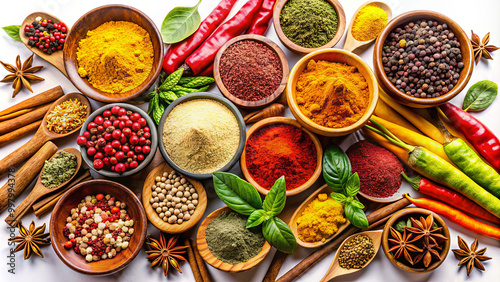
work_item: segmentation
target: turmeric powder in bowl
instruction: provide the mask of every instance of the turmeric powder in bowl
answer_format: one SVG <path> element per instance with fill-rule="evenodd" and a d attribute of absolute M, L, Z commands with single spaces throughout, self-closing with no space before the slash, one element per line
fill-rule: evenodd
<path fill-rule="evenodd" d="M 318 198 L 314 199 L 304 210 L 301 216 L 297 220 L 297 230 L 299 239 L 305 242 L 311 243 L 318 242 L 322 242 L 337 232 L 338 226 L 346 222 L 342 205 L 324 193 L 318 195 Z"/>

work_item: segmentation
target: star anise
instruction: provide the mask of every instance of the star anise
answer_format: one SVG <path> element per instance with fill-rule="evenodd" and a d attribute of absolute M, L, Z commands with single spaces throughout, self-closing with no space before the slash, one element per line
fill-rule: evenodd
<path fill-rule="evenodd" d="M 186 260 L 181 254 L 185 253 L 188 246 L 175 246 L 179 235 L 171 237 L 167 244 L 164 233 L 161 233 L 159 241 L 148 236 L 146 243 L 153 249 L 145 252 L 148 254 L 147 259 L 152 260 L 151 267 L 158 265 L 162 266 L 165 276 L 167 276 L 168 270 L 170 265 L 181 273 L 182 273 L 177 260 Z"/>
<path fill-rule="evenodd" d="M 33 252 L 43 258 L 44 257 L 39 247 L 45 245 L 50 245 L 50 237 L 46 239 L 44 238 L 50 235 L 48 233 L 44 233 L 46 225 L 44 224 L 41 226 L 36 228 L 33 220 L 27 230 L 19 221 L 18 225 L 19 232 L 21 236 L 17 236 L 9 239 L 9 241 L 13 241 L 19 243 L 16 247 L 13 252 L 17 252 L 24 249 L 24 260 L 29 259 Z"/>
<path fill-rule="evenodd" d="M 483 255 L 487 248 L 484 248 L 478 251 L 477 252 L 478 244 L 478 239 L 476 238 L 469 249 L 467 243 L 458 235 L 458 244 L 461 249 L 455 249 L 451 250 L 455 253 L 455 255 L 461 258 L 460 262 L 459 262 L 458 266 L 466 265 L 467 271 L 467 276 L 469 276 L 474 266 L 479 269 L 484 271 L 485 269 L 481 261 L 490 260 L 492 258 Z"/>
<path fill-rule="evenodd" d="M 389 249 L 389 252 L 395 252 L 394 255 L 397 260 L 403 253 L 405 259 L 412 265 L 415 263 L 409 252 L 422 252 L 423 250 L 410 243 L 415 242 L 415 239 L 411 240 L 412 234 L 407 232 L 405 227 L 405 229 L 402 236 L 399 231 L 390 226 L 390 232 L 392 237 L 387 240 L 394 245 L 394 246 Z"/>
<path fill-rule="evenodd" d="M 18 55 L 16 59 L 16 66 L 0 61 L 3 66 L 7 70 L 12 73 L 4 77 L 0 82 L 12 82 L 12 87 L 14 90 L 13 94 L 13 98 L 18 94 L 24 85 L 29 91 L 33 92 L 29 81 L 43 81 L 44 79 L 40 77 L 32 74 L 39 71 L 44 66 L 36 66 L 32 67 L 33 57 L 33 53 L 21 66 L 20 56 Z"/>
<path fill-rule="evenodd" d="M 432 213 L 425 219 L 422 217 L 420 217 L 420 220 L 415 220 L 414 218 L 410 218 L 413 227 L 406 227 L 407 230 L 415 235 L 415 242 L 423 237 L 429 238 L 429 242 L 436 245 L 439 243 L 449 240 L 444 235 L 440 234 L 442 227 L 433 228 L 434 221 Z"/>
<path fill-rule="evenodd" d="M 429 237 L 425 237 L 424 241 L 423 252 L 419 254 L 415 257 L 414 262 L 415 264 L 419 262 L 419 261 L 423 259 L 423 263 L 425 267 L 428 267 L 432 261 L 434 259 L 440 262 L 441 258 L 439 253 L 435 248 L 439 247 L 437 246 L 439 245 L 430 243 Z"/>
<path fill-rule="evenodd" d="M 471 42 L 473 49 L 475 60 L 476 66 L 482 56 L 483 57 L 487 59 L 493 59 L 491 56 L 490 52 L 492 52 L 500 48 L 493 45 L 488 45 L 490 39 L 490 35 L 489 31 L 481 41 L 479 37 L 479 36 L 471 31 L 472 35 L 471 38 Z"/>

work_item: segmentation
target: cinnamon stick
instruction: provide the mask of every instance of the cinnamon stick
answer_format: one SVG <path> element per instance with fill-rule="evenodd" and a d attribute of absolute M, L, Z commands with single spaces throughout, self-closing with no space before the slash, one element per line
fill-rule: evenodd
<path fill-rule="evenodd" d="M 52 102 L 63 96 L 64 94 L 61 86 L 57 86 L 53 88 L 43 92 L 6 109 L 0 112 L 0 116 L 4 116 L 21 110 L 30 108 L 38 106 Z"/>
<path fill-rule="evenodd" d="M 12 119 L 0 123 L 0 135 L 7 133 L 31 123 L 43 118 L 48 110 L 52 105 L 49 103 L 30 112 Z"/>
<path fill-rule="evenodd" d="M 212 280 L 207 269 L 204 261 L 200 254 L 196 244 L 193 239 L 190 238 L 189 240 L 193 250 L 198 267 L 201 275 L 203 279 L 203 282 L 212 282 Z"/>
<path fill-rule="evenodd" d="M 263 282 L 274 282 L 276 279 L 279 273 L 281 267 L 285 260 L 287 256 L 287 254 L 279 251 L 276 251 L 276 252 L 265 276 L 263 280 Z"/>
<path fill-rule="evenodd" d="M 0 122 L 3 121 L 5 121 L 13 118 L 24 114 L 28 112 L 33 110 L 35 108 L 26 108 L 28 109 L 23 109 L 6 115 L 0 116 Z"/>
<path fill-rule="evenodd" d="M 188 261 L 190 265 L 196 282 L 204 282 L 202 277 L 201 276 L 197 263 L 193 250 L 193 247 L 190 242 L 189 238 L 185 238 L 184 243 L 184 245 L 188 247 L 187 250 L 188 257 Z"/>
<path fill-rule="evenodd" d="M 32 123 L 10 132 L 2 135 L 0 135 L 0 146 L 10 143 L 18 139 L 19 139 L 33 131 L 34 131 L 39 128 L 40 124 L 42 123 L 42 119 L 39 120 Z"/>

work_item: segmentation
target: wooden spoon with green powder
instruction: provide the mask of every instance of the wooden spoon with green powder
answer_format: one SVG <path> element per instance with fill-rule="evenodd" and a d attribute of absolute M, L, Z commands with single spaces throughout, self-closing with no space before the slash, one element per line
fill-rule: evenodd
<path fill-rule="evenodd" d="M 55 157 L 62 151 L 72 154 L 76 157 L 76 167 L 74 172 L 65 182 L 61 183 L 56 187 L 50 188 L 47 187 L 42 184 L 42 176 L 43 168 L 39 175 L 36 183 L 34 187 L 30 193 L 23 201 L 5 220 L 9 225 L 13 226 L 17 226 L 17 224 L 21 218 L 29 209 L 34 203 L 44 196 L 48 194 L 58 190 L 72 180 L 79 170 L 82 163 L 82 159 L 80 151 L 74 148 L 67 148 L 59 151 L 50 158 L 46 163 L 51 161 Z"/>

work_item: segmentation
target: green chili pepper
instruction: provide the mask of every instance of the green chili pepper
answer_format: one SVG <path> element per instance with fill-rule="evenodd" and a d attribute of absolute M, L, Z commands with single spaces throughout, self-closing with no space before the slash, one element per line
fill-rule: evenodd
<path fill-rule="evenodd" d="M 159 90 L 160 92 L 172 90 L 172 89 L 179 81 L 182 76 L 183 70 L 182 68 L 181 68 L 169 75 L 163 82 L 159 88 Z"/>
<path fill-rule="evenodd" d="M 158 95 L 154 95 L 150 101 L 149 100 L 148 111 L 148 115 L 150 115 L 150 117 L 156 108 L 158 104 L 158 99 L 159 99 Z"/>
<path fill-rule="evenodd" d="M 163 92 L 160 92 L 159 96 L 161 100 L 168 104 L 169 104 L 173 101 L 178 98 L 176 94 L 172 91 L 167 91 Z"/>
<path fill-rule="evenodd" d="M 200 87 L 205 85 L 209 85 L 215 82 L 214 78 L 210 77 L 201 76 L 197 77 L 196 77 L 191 81 L 183 86 L 185 87 L 192 88 Z"/>
<path fill-rule="evenodd" d="M 153 111 L 153 118 L 156 124 L 160 124 L 159 123 L 164 111 L 165 111 L 165 107 L 162 103 L 158 103 L 158 107 Z"/>
<path fill-rule="evenodd" d="M 181 77 L 178 83 L 179 85 L 183 85 L 188 83 L 195 79 L 197 77 Z"/>
<path fill-rule="evenodd" d="M 148 94 L 147 95 L 145 98 L 146 101 L 148 101 L 152 99 L 157 93 L 157 89 L 155 86 L 155 90 L 152 92 L 151 92 Z"/>
<path fill-rule="evenodd" d="M 180 97 L 190 93 L 191 92 L 185 92 L 187 91 L 178 90 L 180 91 L 175 91 L 175 93 L 177 96 L 177 97 L 181 98 Z"/>

